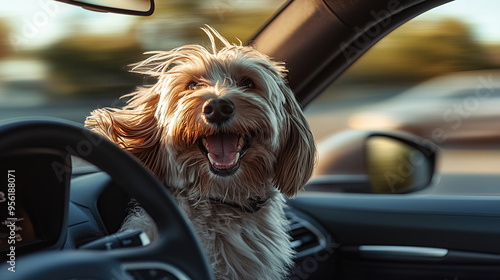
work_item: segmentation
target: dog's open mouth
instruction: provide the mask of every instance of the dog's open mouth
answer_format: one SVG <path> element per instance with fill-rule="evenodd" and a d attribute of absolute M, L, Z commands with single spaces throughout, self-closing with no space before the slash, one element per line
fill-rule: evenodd
<path fill-rule="evenodd" d="M 232 133 L 227 133 L 221 132 L 208 136 L 202 137 L 198 139 L 198 144 L 201 151 L 207 158 L 209 160 L 211 169 L 216 175 L 225 176 L 231 175 L 238 170 L 241 158 L 246 154 L 251 144 L 251 138 Z"/>

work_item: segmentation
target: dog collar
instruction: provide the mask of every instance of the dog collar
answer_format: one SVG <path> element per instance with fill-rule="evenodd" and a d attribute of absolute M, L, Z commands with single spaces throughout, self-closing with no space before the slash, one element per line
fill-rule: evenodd
<path fill-rule="evenodd" d="M 249 203 L 246 205 L 241 205 L 236 203 L 224 201 L 224 200 L 217 198 L 209 198 L 210 200 L 219 204 L 221 204 L 226 205 L 243 212 L 250 213 L 254 213 L 258 211 L 262 208 L 268 204 L 269 198 L 260 200 L 260 199 L 249 198 Z"/>

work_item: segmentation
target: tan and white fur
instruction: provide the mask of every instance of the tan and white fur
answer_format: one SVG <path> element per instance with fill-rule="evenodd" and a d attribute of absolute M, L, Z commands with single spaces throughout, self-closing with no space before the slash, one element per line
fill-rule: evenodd
<path fill-rule="evenodd" d="M 186 45 L 170 51 L 149 52 L 152 56 L 134 65 L 132 71 L 157 78 L 155 85 L 141 87 L 129 95 L 130 99 L 124 108 L 108 108 L 95 110 L 86 121 L 86 126 L 106 137 L 134 155 L 164 183 L 190 219 L 211 263 L 217 279 L 286 279 L 292 264 L 293 253 L 287 231 L 288 225 L 284 210 L 286 206 L 284 196 L 294 196 L 304 185 L 311 175 L 316 152 L 312 135 L 299 105 L 284 79 L 286 71 L 283 63 L 273 61 L 265 55 L 248 46 L 231 44 L 209 26 L 203 29 L 211 40 L 211 51 L 199 45 Z M 136 207 L 125 220 L 121 230 L 143 228 L 153 240 L 158 233 L 150 218 L 140 207 Z M 217 39 L 224 46 L 217 51 Z"/>

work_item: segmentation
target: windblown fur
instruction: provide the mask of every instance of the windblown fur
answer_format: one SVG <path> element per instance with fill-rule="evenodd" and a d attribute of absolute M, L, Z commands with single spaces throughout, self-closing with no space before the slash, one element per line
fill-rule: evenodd
<path fill-rule="evenodd" d="M 210 38 L 212 46 L 211 52 L 199 45 L 188 45 L 169 51 L 151 52 L 152 56 L 134 66 L 132 71 L 157 78 L 156 84 L 139 88 L 129 95 L 130 99 L 125 107 L 94 110 L 86 122 L 86 126 L 109 139 L 141 160 L 169 189 L 191 221 L 207 253 L 217 279 L 285 279 L 292 263 L 293 252 L 289 245 L 288 226 L 284 211 L 285 203 L 283 195 L 294 196 L 310 177 L 314 163 L 315 148 L 311 132 L 299 106 L 284 79 L 286 71 L 282 63 L 274 62 L 251 47 L 231 44 L 208 25 L 204 30 Z M 143 228 L 153 240 L 158 234 L 148 215 L 138 206 L 131 211 L 121 229 Z M 233 107 L 227 109 L 229 117 L 223 121 L 210 119 L 211 100 L 227 100 Z M 261 209 L 253 213 L 232 206 L 250 207 L 254 200 L 267 201 Z M 216 49 L 216 38 L 224 45 L 220 50 Z"/>

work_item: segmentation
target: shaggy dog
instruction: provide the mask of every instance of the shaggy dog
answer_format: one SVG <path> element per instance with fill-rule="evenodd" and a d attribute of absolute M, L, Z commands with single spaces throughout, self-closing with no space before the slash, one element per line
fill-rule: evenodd
<path fill-rule="evenodd" d="M 134 65 L 132 71 L 157 78 L 156 84 L 139 88 L 123 108 L 109 108 L 94 110 L 85 125 L 134 155 L 163 182 L 191 221 L 212 264 L 217 279 L 282 279 L 286 277 L 292 264 L 293 251 L 290 246 L 284 196 L 294 196 L 304 185 L 311 175 L 315 156 L 315 147 L 311 132 L 294 95 L 284 80 L 286 72 L 283 63 L 274 62 L 251 47 L 231 44 L 208 25 L 204 30 L 211 42 L 211 52 L 199 45 L 188 45 L 169 51 L 151 52 L 152 56 Z M 121 230 L 141 228 L 154 240 L 157 234 L 156 229 L 149 216 L 139 206 L 125 220 Z M 216 47 L 216 37 L 224 46 L 219 51 Z"/>

